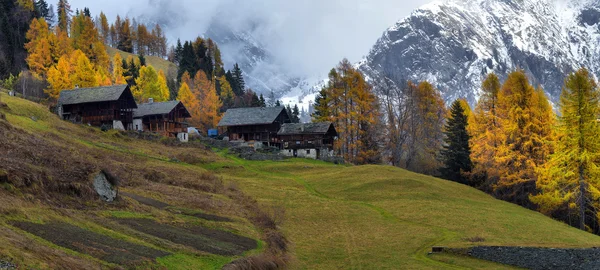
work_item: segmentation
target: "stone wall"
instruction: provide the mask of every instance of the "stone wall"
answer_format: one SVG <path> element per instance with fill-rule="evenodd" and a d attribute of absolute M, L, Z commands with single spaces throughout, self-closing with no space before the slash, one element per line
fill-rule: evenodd
<path fill-rule="evenodd" d="M 476 258 L 495 262 L 528 269 L 540 270 L 545 269 L 600 269 L 600 248 L 576 249 L 544 248 L 526 247 L 497 247 L 475 247 L 467 250 L 468 255 Z"/>

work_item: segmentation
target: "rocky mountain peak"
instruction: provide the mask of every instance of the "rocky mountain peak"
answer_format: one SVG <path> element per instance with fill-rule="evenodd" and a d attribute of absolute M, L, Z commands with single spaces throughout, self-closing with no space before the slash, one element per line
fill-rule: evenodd
<path fill-rule="evenodd" d="M 471 104 L 475 103 L 479 96 L 481 82 L 488 73 L 495 72 L 503 79 L 511 71 L 520 68 L 524 69 L 534 84 L 543 87 L 554 102 L 558 100 L 565 75 L 581 66 L 588 67 L 596 76 L 600 74 L 599 58 L 600 24 L 600 1 L 596 0 L 447 0 L 433 2 L 420 8 L 388 29 L 377 42 L 369 54 L 358 66 L 376 87 L 385 81 L 399 87 L 407 80 L 419 81 L 428 80 L 437 86 L 448 104 L 458 98 L 467 98 Z"/>

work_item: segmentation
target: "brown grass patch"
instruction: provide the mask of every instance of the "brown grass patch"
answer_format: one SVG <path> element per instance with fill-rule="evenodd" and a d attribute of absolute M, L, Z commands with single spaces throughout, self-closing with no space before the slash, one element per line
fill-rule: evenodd
<path fill-rule="evenodd" d="M 58 222 L 52 222 L 44 224 L 40 224 L 25 222 L 13 222 L 11 225 L 40 237 L 57 245 L 89 255 L 105 261 L 121 265 L 134 266 L 153 262 L 156 258 L 170 255 L 169 253 L 125 241 L 121 239 L 117 239 L 80 228 L 66 223 Z"/>

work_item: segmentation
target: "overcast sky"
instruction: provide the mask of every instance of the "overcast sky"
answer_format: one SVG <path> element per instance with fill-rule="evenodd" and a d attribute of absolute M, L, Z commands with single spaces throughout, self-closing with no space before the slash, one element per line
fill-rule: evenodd
<path fill-rule="evenodd" d="M 153 19 L 167 20 L 171 26 L 167 31 L 167 36 L 171 41 L 179 37 L 183 40 L 191 39 L 203 33 L 208 24 L 215 15 L 235 25 L 247 24 L 249 20 L 262 20 L 262 26 L 256 31 L 261 41 L 282 63 L 297 67 L 300 73 L 325 73 L 345 56 L 354 63 L 367 54 L 370 48 L 386 29 L 399 20 L 409 15 L 412 10 L 432 0 L 250 0 L 114 0 L 70 0 L 72 10 L 89 7 L 94 17 L 103 10 L 112 22 L 117 14 L 133 17 L 143 16 Z M 50 2 L 56 4 L 55 0 Z"/>

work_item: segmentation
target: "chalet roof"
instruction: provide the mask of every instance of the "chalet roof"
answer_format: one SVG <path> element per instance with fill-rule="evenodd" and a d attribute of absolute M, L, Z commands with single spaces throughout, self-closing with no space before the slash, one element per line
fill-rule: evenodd
<path fill-rule="evenodd" d="M 98 102 L 115 101 L 119 100 L 120 98 L 127 89 L 129 89 L 128 85 L 117 85 L 113 86 L 108 86 L 88 88 L 81 88 L 70 90 L 61 91 L 58 103 L 62 105 L 67 105 Z M 134 104 L 134 108 L 136 108 Z"/>
<path fill-rule="evenodd" d="M 284 107 L 255 107 L 251 108 L 239 108 L 231 109 L 227 110 L 225 114 L 222 118 L 218 125 L 219 127 L 234 126 L 258 125 L 267 124 L 272 124 L 277 118 L 281 113 L 286 111 Z"/>
<path fill-rule="evenodd" d="M 185 110 L 186 117 L 191 117 L 190 113 L 187 110 L 180 101 L 169 101 L 165 102 L 154 102 L 150 103 L 138 104 L 138 108 L 134 112 L 134 118 L 140 118 L 149 115 L 161 115 L 168 114 L 172 111 L 181 103 L 181 104 Z"/>
<path fill-rule="evenodd" d="M 288 135 L 311 134 L 326 134 L 332 127 L 332 122 L 320 122 L 318 123 L 296 123 L 286 124 L 282 125 L 281 129 L 279 130 L 278 135 Z"/>

